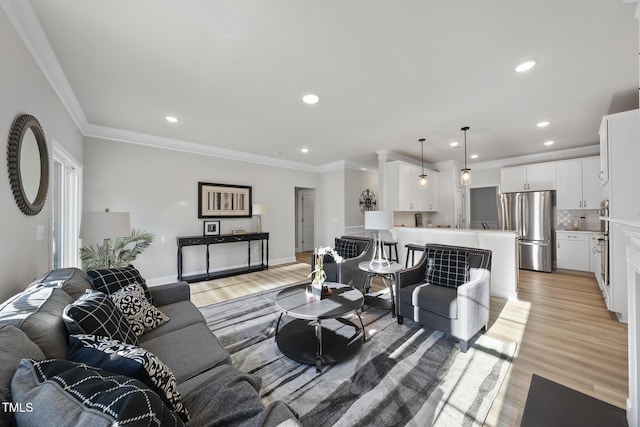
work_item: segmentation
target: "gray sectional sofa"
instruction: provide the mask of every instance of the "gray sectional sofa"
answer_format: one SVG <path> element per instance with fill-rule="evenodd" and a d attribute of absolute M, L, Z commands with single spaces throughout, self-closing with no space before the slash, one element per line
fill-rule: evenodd
<path fill-rule="evenodd" d="M 300 426 L 292 411 L 282 402 L 274 402 L 265 407 L 258 394 L 261 384 L 261 378 L 238 371 L 232 364 L 229 354 L 210 330 L 200 312 L 190 301 L 189 287 L 185 282 L 149 287 L 153 305 L 171 318 L 168 322 L 140 336 L 138 346 L 154 354 L 169 367 L 175 376 L 177 388 L 190 415 L 186 425 L 201 426 L 217 425 L 268 426 Z M 0 304 L 0 401 L 15 403 L 0 407 L 0 425 L 10 425 L 18 420 L 18 424 L 37 425 L 42 422 L 42 410 L 32 402 L 15 402 L 11 387 L 17 387 L 14 375 L 23 358 L 36 360 L 49 359 L 65 359 L 68 350 L 69 336 L 63 320 L 63 309 L 92 288 L 91 278 L 84 271 L 77 269 L 57 269 L 30 284 L 23 292 Z M 49 410 L 44 419 L 59 425 L 73 423 L 62 410 Z"/>

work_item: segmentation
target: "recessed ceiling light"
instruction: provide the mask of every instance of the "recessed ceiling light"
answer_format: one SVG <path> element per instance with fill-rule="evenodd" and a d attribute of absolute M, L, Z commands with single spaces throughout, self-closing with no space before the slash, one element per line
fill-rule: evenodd
<path fill-rule="evenodd" d="M 303 95 L 302 99 L 304 103 L 312 105 L 318 103 L 319 101 L 319 96 L 313 93 L 308 93 Z"/>
<path fill-rule="evenodd" d="M 173 116 L 166 116 L 165 118 L 167 122 L 172 123 L 176 123 L 180 120 L 177 117 Z"/>
<path fill-rule="evenodd" d="M 515 71 L 521 73 L 521 72 L 525 72 L 531 69 L 536 65 L 536 61 L 530 60 L 532 61 L 527 61 L 520 64 L 515 68 Z"/>
<path fill-rule="evenodd" d="M 455 141 L 451 142 L 449 145 L 450 147 L 454 147 L 454 148 L 459 146 L 459 143 Z"/>
<path fill-rule="evenodd" d="M 479 155 L 477 154 L 473 154 L 469 157 L 472 159 L 475 159 L 479 157 Z"/>
<path fill-rule="evenodd" d="M 307 148 L 302 148 L 301 151 L 303 153 L 308 153 L 309 151 L 309 149 Z"/>
<path fill-rule="evenodd" d="M 544 141 L 544 145 L 549 146 L 554 144 L 556 142 L 552 140 L 550 140 L 545 142 Z"/>
<path fill-rule="evenodd" d="M 541 128 L 544 127 L 548 126 L 551 123 L 548 121 L 540 121 L 536 126 Z"/>

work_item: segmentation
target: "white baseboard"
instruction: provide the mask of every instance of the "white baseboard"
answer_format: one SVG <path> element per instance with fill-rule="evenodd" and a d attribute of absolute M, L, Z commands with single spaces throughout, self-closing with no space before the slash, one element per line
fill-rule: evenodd
<path fill-rule="evenodd" d="M 177 275 L 172 275 L 168 276 L 158 277 L 146 279 L 147 286 L 156 286 L 169 283 L 177 282 Z M 283 258 L 270 260 L 269 265 L 274 266 L 296 262 L 295 256 Z M 234 268 L 239 268 L 246 267 L 246 263 L 242 265 L 230 266 L 211 269 L 210 272 L 214 272 Z M 190 272 L 189 275 L 194 274 L 203 274 L 206 272 L 204 270 L 202 271 Z"/>

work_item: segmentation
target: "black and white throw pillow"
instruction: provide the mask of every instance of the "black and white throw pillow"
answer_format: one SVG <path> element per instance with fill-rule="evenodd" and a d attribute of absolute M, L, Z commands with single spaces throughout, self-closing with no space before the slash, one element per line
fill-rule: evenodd
<path fill-rule="evenodd" d="M 152 295 L 148 289 L 146 282 L 142 277 L 137 269 L 132 264 L 125 267 L 91 270 L 86 273 L 91 277 L 93 288 L 108 295 L 113 293 L 130 284 L 137 283 L 141 285 L 145 291 L 145 296 L 151 304 L 153 302 Z"/>
<path fill-rule="evenodd" d="M 427 283 L 455 288 L 469 281 L 470 274 L 469 267 L 469 256 L 467 252 L 456 250 L 427 248 L 427 265 L 425 279 Z"/>
<path fill-rule="evenodd" d="M 355 241 L 351 240 L 343 239 L 339 238 L 335 238 L 335 250 L 342 258 L 347 259 L 356 257 L 358 255 L 357 250 L 357 245 Z"/>
<path fill-rule="evenodd" d="M 181 396 L 177 389 L 177 381 L 172 371 L 154 354 L 144 349 L 118 341 L 93 335 L 71 335 L 67 356 L 69 360 L 80 362 L 103 369 L 110 372 L 125 375 L 129 377 L 138 379 L 153 389 L 165 400 L 169 407 L 187 422 L 190 415 L 182 402 Z"/>
<path fill-rule="evenodd" d="M 20 404 L 29 410 L 14 412 L 17 425 L 34 426 L 53 425 L 112 426 L 118 425 L 130 427 L 157 426 L 184 426 L 182 419 L 165 404 L 158 394 L 139 380 L 87 365 L 66 360 L 52 359 L 37 361 L 30 359 L 22 359 L 12 379 L 12 397 L 14 404 Z"/>
<path fill-rule="evenodd" d="M 126 318 L 137 337 L 139 337 L 144 333 L 150 331 L 163 324 L 169 321 L 169 317 L 149 302 L 144 295 L 144 290 L 140 284 L 136 283 L 126 286 L 114 293 L 110 295 L 110 297 Z"/>
<path fill-rule="evenodd" d="M 122 313 L 108 296 L 101 292 L 95 291 L 89 291 L 72 303 L 66 306 L 63 313 L 63 319 L 70 334 L 92 334 L 107 337 L 131 344 L 137 345 L 137 337 Z"/>

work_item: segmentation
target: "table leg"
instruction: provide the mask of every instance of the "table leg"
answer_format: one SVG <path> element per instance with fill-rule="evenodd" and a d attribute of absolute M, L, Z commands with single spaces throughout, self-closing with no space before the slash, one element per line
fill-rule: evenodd
<path fill-rule="evenodd" d="M 393 274 L 385 275 L 381 276 L 385 285 L 389 288 L 391 301 L 392 317 L 393 318 L 395 318 L 396 314 L 395 305 L 394 289 L 395 283 L 395 274 L 391 273 Z"/>
<path fill-rule="evenodd" d="M 362 329 L 363 338 L 363 342 L 365 342 L 366 344 L 366 339 L 365 328 L 361 317 L 357 310 L 356 309 L 356 313 L 360 321 Z"/>
<path fill-rule="evenodd" d="M 275 331 L 275 335 L 277 335 L 278 334 L 279 326 L 281 319 L 284 313 L 280 313 L 280 315 L 278 319 Z"/>
<path fill-rule="evenodd" d="M 316 328 L 317 349 L 316 350 L 316 373 L 321 373 L 322 363 L 322 332 L 321 321 L 317 320 L 315 328 Z"/>

